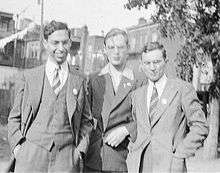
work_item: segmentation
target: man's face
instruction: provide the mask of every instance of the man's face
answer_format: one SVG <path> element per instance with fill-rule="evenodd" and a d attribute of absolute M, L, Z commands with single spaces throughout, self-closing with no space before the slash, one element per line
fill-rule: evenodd
<path fill-rule="evenodd" d="M 148 79 L 149 78 L 152 82 L 156 82 L 157 81 L 164 75 L 165 71 L 165 67 L 167 62 L 163 57 L 162 50 L 157 49 L 146 53 L 142 53 L 142 68 Z"/>
<path fill-rule="evenodd" d="M 117 67 L 121 67 L 125 65 L 128 54 L 128 44 L 127 46 L 126 41 L 123 35 L 119 34 L 121 35 L 118 35 L 111 37 L 106 40 L 106 44 L 105 48 L 106 54 L 110 63 L 114 66 Z"/>
<path fill-rule="evenodd" d="M 52 33 L 52 34 L 48 36 L 48 40 L 45 41 L 45 47 L 48 53 L 50 58 L 55 62 L 58 64 L 61 64 L 66 60 L 67 56 L 68 53 L 70 49 L 71 43 L 67 30 L 58 30 Z"/>

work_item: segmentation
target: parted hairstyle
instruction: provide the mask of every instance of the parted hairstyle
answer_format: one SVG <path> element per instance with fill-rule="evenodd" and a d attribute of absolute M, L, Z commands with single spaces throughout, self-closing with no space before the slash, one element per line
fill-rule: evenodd
<path fill-rule="evenodd" d="M 158 49 L 162 51 L 163 58 L 166 59 L 167 58 L 166 53 L 166 51 L 164 47 L 161 43 L 157 42 L 148 42 L 150 43 L 146 43 L 143 48 L 142 51 L 142 53 L 147 53 L 151 51 L 156 50 Z"/>
<path fill-rule="evenodd" d="M 125 37 L 126 45 L 129 46 L 129 42 L 127 33 L 125 31 L 118 28 L 114 28 L 112 29 L 108 32 L 104 38 L 104 44 L 106 47 L 106 40 L 111 37 L 113 37 L 119 35 L 123 35 L 124 39 Z"/>
<path fill-rule="evenodd" d="M 66 23 L 60 22 L 58 22 L 54 20 L 52 20 L 52 21 L 45 25 L 44 28 L 43 32 L 44 36 L 44 39 L 47 40 L 49 35 L 50 35 L 54 32 L 58 30 L 66 30 L 68 31 L 69 39 L 71 35 L 71 32 Z"/>

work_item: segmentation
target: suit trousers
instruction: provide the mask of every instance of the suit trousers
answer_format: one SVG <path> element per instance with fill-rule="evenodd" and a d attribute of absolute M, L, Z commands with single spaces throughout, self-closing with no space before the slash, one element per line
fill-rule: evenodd
<path fill-rule="evenodd" d="M 36 144 L 35 144 L 28 140 L 26 140 L 22 145 L 16 156 L 15 173 L 21 173 L 28 172 L 26 173 L 35 172 L 61 172 L 72 173 L 79 172 L 79 171 L 76 166 L 73 166 L 73 144 L 68 145 L 62 148 L 57 147 L 59 146 L 54 145 L 50 152 L 49 151 L 42 147 Z"/>

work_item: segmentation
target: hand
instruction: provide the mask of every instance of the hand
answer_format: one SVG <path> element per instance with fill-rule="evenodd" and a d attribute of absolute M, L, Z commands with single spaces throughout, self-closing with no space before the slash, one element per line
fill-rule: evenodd
<path fill-rule="evenodd" d="M 21 147 L 21 145 L 19 143 L 14 149 L 13 153 L 14 153 L 15 158 L 16 158 L 19 151 Z"/>
<path fill-rule="evenodd" d="M 121 126 L 123 127 L 119 127 L 115 129 L 109 134 L 108 135 L 105 140 L 104 142 L 113 147 L 117 147 L 125 138 L 128 134 L 129 136 L 129 133 L 127 129 L 125 128 L 127 127 Z"/>
<path fill-rule="evenodd" d="M 79 161 L 80 157 L 81 159 L 81 154 L 79 150 L 77 149 L 79 148 L 75 148 L 73 156 L 73 163 L 74 165 L 78 165 Z"/>
<path fill-rule="evenodd" d="M 202 143 L 200 142 L 196 142 L 198 143 L 193 143 L 193 145 L 187 146 L 183 143 L 180 144 L 177 148 L 175 154 L 177 157 L 183 158 L 187 158 L 195 155 L 195 153 L 201 146 L 202 148 Z"/>

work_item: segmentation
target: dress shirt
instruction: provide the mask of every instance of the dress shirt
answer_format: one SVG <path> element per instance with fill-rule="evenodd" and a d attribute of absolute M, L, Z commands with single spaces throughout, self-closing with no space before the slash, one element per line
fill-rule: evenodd
<path fill-rule="evenodd" d="M 118 71 L 113 65 L 109 63 L 110 64 L 107 64 L 106 72 L 110 74 L 112 81 L 115 93 L 117 92 L 122 76 L 123 76 L 131 80 L 135 80 L 134 79 L 133 71 L 130 69 L 126 67 L 125 68 L 122 72 Z"/>
<path fill-rule="evenodd" d="M 167 76 L 165 74 L 156 82 L 155 83 L 150 80 L 148 80 L 149 84 L 148 86 L 147 99 L 147 104 L 148 106 L 147 109 L 149 113 L 150 101 L 152 95 L 154 84 L 157 90 L 159 99 L 160 99 L 161 96 L 165 87 L 167 80 Z"/>
<path fill-rule="evenodd" d="M 46 63 L 46 74 L 48 78 L 50 84 L 52 87 L 52 83 L 55 76 L 56 69 L 59 68 L 58 65 L 48 58 L 47 62 Z M 64 85 L 67 79 L 69 71 L 68 68 L 68 64 L 66 60 L 65 62 L 60 65 L 59 76 L 61 84 L 58 89 L 60 91 Z"/>

